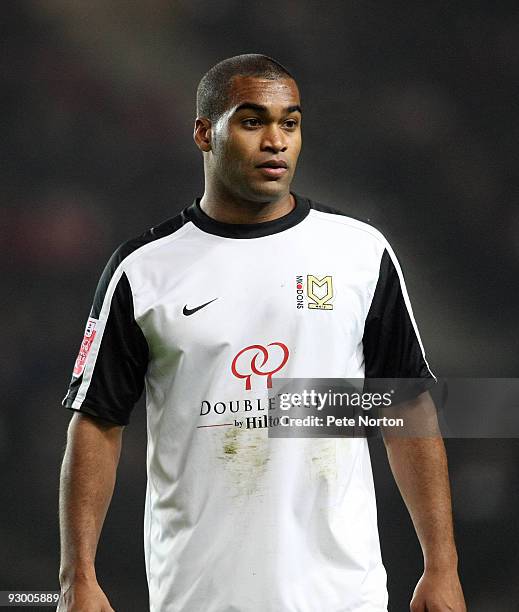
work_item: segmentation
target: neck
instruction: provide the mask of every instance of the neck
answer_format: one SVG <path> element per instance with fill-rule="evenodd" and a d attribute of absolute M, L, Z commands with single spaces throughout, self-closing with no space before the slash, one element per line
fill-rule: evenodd
<path fill-rule="evenodd" d="M 295 199 L 289 192 L 282 195 L 278 199 L 258 202 L 242 198 L 233 194 L 220 192 L 207 186 L 200 201 L 200 207 L 208 216 L 217 221 L 232 224 L 246 224 L 259 223 L 274 220 L 291 212 L 295 207 Z"/>

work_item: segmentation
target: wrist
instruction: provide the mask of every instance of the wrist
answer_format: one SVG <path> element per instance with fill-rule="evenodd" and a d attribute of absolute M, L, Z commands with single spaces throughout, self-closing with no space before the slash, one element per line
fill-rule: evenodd
<path fill-rule="evenodd" d="M 89 565 L 69 567 L 61 567 L 59 574 L 59 581 L 62 588 L 67 588 L 73 584 L 80 583 L 96 583 L 97 579 L 94 566 L 90 564 Z"/>
<path fill-rule="evenodd" d="M 452 573 L 453 572 L 457 573 L 458 565 L 458 557 L 456 551 L 455 551 L 440 555 L 424 556 L 424 570 L 427 572 L 433 572 L 437 573 L 442 572 Z"/>

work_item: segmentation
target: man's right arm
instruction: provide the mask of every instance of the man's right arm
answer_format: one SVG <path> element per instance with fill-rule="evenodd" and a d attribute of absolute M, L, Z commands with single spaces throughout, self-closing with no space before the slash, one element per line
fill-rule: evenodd
<path fill-rule="evenodd" d="M 94 564 L 97 547 L 101 531 L 114 489 L 121 448 L 123 427 L 95 417 L 78 413 L 73 415 L 68 430 L 67 443 L 61 471 L 59 507 L 61 550 L 60 580 L 61 594 L 57 612 L 114 612 L 97 581 Z"/>

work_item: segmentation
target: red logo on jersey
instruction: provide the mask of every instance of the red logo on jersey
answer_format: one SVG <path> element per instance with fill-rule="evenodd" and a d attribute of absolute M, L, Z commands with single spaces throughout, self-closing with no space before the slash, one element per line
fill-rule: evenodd
<path fill-rule="evenodd" d="M 231 366 L 231 370 L 234 376 L 246 379 L 245 389 L 250 391 L 252 373 L 262 376 L 267 376 L 267 388 L 272 388 L 272 375 L 282 369 L 289 357 L 289 350 L 287 346 L 280 342 L 272 342 L 265 347 L 258 344 L 251 345 L 246 347 L 237 353 L 232 362 Z M 270 359 L 271 365 L 279 364 L 271 369 L 263 369 Z M 269 351 L 268 347 L 278 347 Z M 258 360 L 261 356 L 261 363 L 258 364 Z M 241 371 L 237 371 L 239 366 Z M 246 354 L 246 357 L 241 357 Z"/>
<path fill-rule="evenodd" d="M 96 334 L 95 328 L 98 320 L 93 318 L 88 318 L 84 336 L 74 368 L 73 372 L 74 376 L 79 377 L 83 372 L 88 354 Z"/>

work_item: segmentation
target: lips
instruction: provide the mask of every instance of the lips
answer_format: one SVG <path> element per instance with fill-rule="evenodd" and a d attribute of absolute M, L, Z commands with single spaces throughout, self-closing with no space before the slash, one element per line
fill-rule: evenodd
<path fill-rule="evenodd" d="M 282 168 L 287 169 L 287 164 L 284 160 L 280 160 L 273 159 L 265 161 L 261 164 L 260 164 L 256 167 L 263 168 Z"/>
<path fill-rule="evenodd" d="M 288 170 L 287 163 L 283 160 L 272 159 L 266 161 L 256 167 L 261 171 L 264 176 L 274 179 L 278 178 L 284 175 Z"/>

